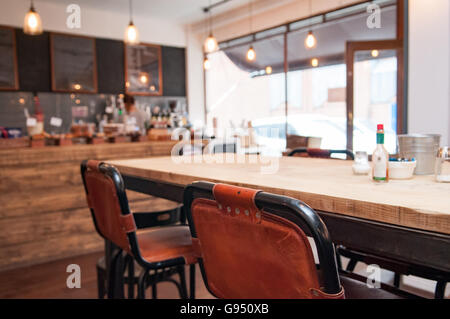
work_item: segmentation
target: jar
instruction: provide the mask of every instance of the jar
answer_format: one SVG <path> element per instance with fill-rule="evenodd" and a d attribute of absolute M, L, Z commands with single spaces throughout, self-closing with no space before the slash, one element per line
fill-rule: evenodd
<path fill-rule="evenodd" d="M 438 149 L 435 166 L 435 178 L 437 182 L 450 182 L 450 162 L 449 147 L 442 147 Z"/>

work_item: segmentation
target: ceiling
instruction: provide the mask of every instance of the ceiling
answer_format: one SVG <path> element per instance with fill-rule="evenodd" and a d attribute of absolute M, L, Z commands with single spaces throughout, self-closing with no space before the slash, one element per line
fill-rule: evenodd
<path fill-rule="evenodd" d="M 132 0 L 134 15 L 145 15 L 150 17 L 168 20 L 183 24 L 192 23 L 204 19 L 206 16 L 202 9 L 210 3 L 213 4 L 222 0 Z M 119 11 L 123 11 L 128 12 L 128 0 L 44 0 L 35 1 L 37 6 L 39 2 L 56 3 L 62 3 L 67 2 L 67 4 L 74 3 L 79 4 L 82 11 L 84 6 L 98 10 Z M 249 0 L 231 0 L 211 10 L 213 15 L 225 12 L 232 9 L 243 5 L 248 4 Z"/>

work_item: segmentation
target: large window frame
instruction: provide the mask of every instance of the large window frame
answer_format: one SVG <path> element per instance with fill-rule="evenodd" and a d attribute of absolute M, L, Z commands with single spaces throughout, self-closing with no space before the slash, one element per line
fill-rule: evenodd
<path fill-rule="evenodd" d="M 353 62 L 354 52 L 366 49 L 394 49 L 398 51 L 397 84 L 397 134 L 407 133 L 407 66 L 408 44 L 405 34 L 407 33 L 408 25 L 407 18 L 408 0 L 396 0 L 397 13 L 396 26 L 396 38 L 388 40 L 366 41 L 347 41 L 344 55 L 347 68 L 346 103 L 347 129 L 347 149 L 353 151 Z M 284 37 L 284 53 L 285 95 L 286 139 L 288 134 L 288 79 L 287 75 L 289 71 L 288 62 L 288 44 L 287 37 L 290 31 L 290 25 L 297 22 L 310 20 L 312 21 L 333 12 L 363 4 L 369 4 L 373 1 L 364 0 L 359 2 L 337 8 L 331 11 L 323 12 L 301 19 L 261 30 L 255 33 L 245 35 L 235 38 L 220 42 L 219 47 L 224 43 L 230 44 L 227 48 L 235 46 L 248 45 L 259 34 L 276 29 L 284 27 L 284 32 L 274 34 L 270 34 L 265 37 L 259 37 L 258 40 L 283 35 Z M 203 69 L 204 89 L 204 108 L 205 124 L 207 119 L 206 71 Z M 317 22 L 318 25 L 323 22 Z M 243 39 L 249 39 L 247 42 Z"/>

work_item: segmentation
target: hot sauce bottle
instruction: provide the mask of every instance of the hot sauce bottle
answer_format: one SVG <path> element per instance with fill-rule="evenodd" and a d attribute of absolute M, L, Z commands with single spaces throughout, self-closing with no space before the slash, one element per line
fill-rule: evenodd
<path fill-rule="evenodd" d="M 379 183 L 388 182 L 389 178 L 388 166 L 389 160 L 389 154 L 384 146 L 384 129 L 383 124 L 377 124 L 377 144 L 376 148 L 373 153 L 372 158 L 372 181 Z"/>

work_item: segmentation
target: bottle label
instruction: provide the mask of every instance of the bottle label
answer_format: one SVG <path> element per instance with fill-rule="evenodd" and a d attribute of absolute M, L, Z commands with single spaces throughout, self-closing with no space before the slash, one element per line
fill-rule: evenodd
<path fill-rule="evenodd" d="M 373 178 L 375 180 L 386 180 L 387 174 L 387 163 L 385 159 L 380 156 L 378 156 L 372 160 L 374 161 Z"/>
<path fill-rule="evenodd" d="M 384 144 L 384 134 L 382 133 L 377 133 L 377 144 Z"/>

